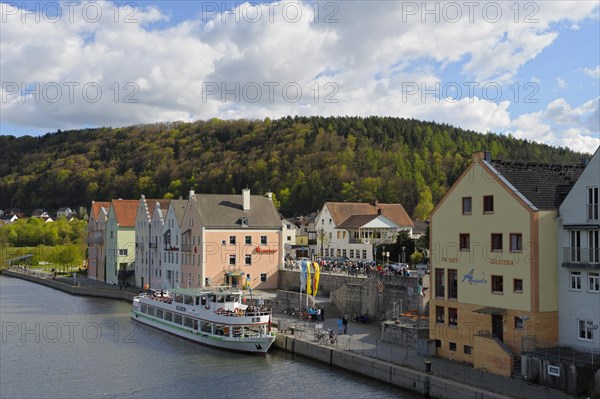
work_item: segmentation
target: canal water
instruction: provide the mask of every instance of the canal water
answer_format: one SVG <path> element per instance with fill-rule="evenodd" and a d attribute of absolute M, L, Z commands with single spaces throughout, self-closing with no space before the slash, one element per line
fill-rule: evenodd
<path fill-rule="evenodd" d="M 128 398 L 151 397 L 186 398 L 337 398 L 342 399 L 365 398 L 391 398 L 414 399 L 419 396 L 306 359 L 273 349 L 264 357 L 232 353 L 200 346 L 131 321 L 129 317 L 130 305 L 123 301 L 74 296 L 23 280 L 0 276 L 0 320 L 1 324 L 0 367 L 0 398 Z"/>

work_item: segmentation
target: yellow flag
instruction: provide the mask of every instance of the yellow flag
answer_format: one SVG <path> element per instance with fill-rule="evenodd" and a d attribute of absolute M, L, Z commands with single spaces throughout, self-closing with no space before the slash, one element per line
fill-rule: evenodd
<path fill-rule="evenodd" d="M 312 285 L 311 272 L 311 264 L 309 261 L 307 264 L 307 295 L 311 295 L 312 290 L 311 289 Z"/>
<path fill-rule="evenodd" d="M 316 296 L 317 294 L 319 281 L 320 275 L 320 268 L 318 263 L 316 262 L 314 262 L 314 284 L 313 295 Z"/>

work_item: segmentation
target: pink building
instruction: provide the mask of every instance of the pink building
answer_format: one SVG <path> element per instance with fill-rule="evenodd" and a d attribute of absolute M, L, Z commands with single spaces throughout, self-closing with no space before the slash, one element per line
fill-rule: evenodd
<path fill-rule="evenodd" d="M 241 195 L 196 194 L 191 190 L 181 227 L 181 275 L 180 288 L 226 285 L 264 289 L 273 289 L 277 287 L 277 274 L 283 258 L 282 247 L 282 226 L 280 218 L 270 196 L 250 196 L 250 189 L 244 189 Z"/>

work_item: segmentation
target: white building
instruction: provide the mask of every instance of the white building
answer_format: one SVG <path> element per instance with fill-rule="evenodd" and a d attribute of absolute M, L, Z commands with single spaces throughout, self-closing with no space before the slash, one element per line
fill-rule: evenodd
<path fill-rule="evenodd" d="M 300 228 L 296 225 L 294 220 L 290 219 L 282 219 L 282 233 L 284 252 L 284 257 L 290 257 L 295 258 L 295 254 L 296 238 Z"/>
<path fill-rule="evenodd" d="M 386 243 L 395 243 L 398 233 L 402 230 L 406 230 L 412 235 L 413 223 L 401 204 L 383 204 L 326 202 L 315 220 L 316 244 L 314 253 L 318 256 L 331 257 L 346 257 L 352 260 L 374 261 L 373 249 L 378 245 Z"/>
<path fill-rule="evenodd" d="M 163 231 L 162 275 L 161 288 L 169 289 L 180 287 L 180 283 L 181 269 L 180 265 L 181 259 L 181 244 L 180 237 L 183 218 L 188 201 L 186 200 L 172 200 L 169 205 L 168 211 L 164 220 Z"/>
<path fill-rule="evenodd" d="M 138 202 L 137 209 L 135 216 L 135 285 L 139 287 L 144 287 L 147 283 L 153 288 L 158 288 L 160 284 L 160 279 L 153 278 L 154 274 L 158 274 L 161 258 L 158 243 L 162 238 L 163 229 L 162 224 L 157 222 L 153 223 L 154 212 L 157 202 L 160 209 L 167 209 L 170 200 L 146 199 L 143 194 Z"/>
<path fill-rule="evenodd" d="M 600 246 L 599 237 L 600 233 L 599 204 L 600 174 L 600 149 L 597 149 L 594 155 L 560 207 L 560 227 L 558 233 L 558 258 L 559 338 L 560 344 L 587 349 L 600 349 Z"/>

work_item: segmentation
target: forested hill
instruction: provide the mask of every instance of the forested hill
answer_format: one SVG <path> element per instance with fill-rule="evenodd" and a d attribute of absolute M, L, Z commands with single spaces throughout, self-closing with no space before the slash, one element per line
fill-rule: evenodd
<path fill-rule="evenodd" d="M 148 198 L 186 198 L 190 187 L 201 193 L 239 193 L 247 185 L 254 195 L 274 191 L 280 212 L 287 216 L 306 214 L 316 210 L 326 201 L 373 201 L 402 203 L 412 216 L 423 218 L 460 174 L 474 151 L 489 150 L 494 159 L 579 162 L 581 154 L 531 142 L 493 134 L 480 134 L 443 124 L 387 117 L 287 117 L 277 120 L 252 121 L 248 120 L 226 121 L 216 119 L 189 123 L 180 122 L 133 126 L 115 129 L 103 128 L 59 132 L 38 137 L 0 136 L 0 208 L 17 207 L 28 213 L 37 207 L 53 211 L 65 205 L 75 209 L 80 206 L 89 207 L 92 200 L 107 200 L 115 198 L 138 199 L 142 193 Z"/>

